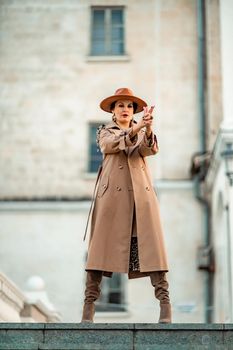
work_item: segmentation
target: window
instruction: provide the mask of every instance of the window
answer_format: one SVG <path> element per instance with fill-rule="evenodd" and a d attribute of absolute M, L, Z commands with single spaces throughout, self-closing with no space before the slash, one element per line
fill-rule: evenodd
<path fill-rule="evenodd" d="M 125 55 L 124 44 L 124 11 L 122 7 L 92 7 L 91 13 L 92 11 L 91 46 L 91 55 L 97 56 L 106 55 Z"/>
<path fill-rule="evenodd" d="M 96 311 L 105 312 L 103 311 L 112 312 L 119 312 L 126 311 L 125 302 L 124 283 L 123 282 L 124 277 L 122 274 L 118 273 L 113 273 L 112 277 L 111 278 L 107 277 L 103 277 L 102 279 L 101 286 L 101 293 L 100 297 L 96 302 Z"/>
<path fill-rule="evenodd" d="M 97 172 L 100 164 L 101 164 L 102 160 L 102 154 L 97 146 L 96 141 L 96 134 L 97 128 L 102 124 L 100 123 L 91 123 L 89 126 L 89 157 L 88 172 L 93 173 Z"/>

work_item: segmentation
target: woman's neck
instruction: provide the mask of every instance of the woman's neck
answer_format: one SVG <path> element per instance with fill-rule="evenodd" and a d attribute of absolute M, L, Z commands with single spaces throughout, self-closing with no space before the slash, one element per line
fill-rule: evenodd
<path fill-rule="evenodd" d="M 116 122 L 118 126 L 122 129 L 128 129 L 130 127 L 130 123 L 122 123 Z"/>

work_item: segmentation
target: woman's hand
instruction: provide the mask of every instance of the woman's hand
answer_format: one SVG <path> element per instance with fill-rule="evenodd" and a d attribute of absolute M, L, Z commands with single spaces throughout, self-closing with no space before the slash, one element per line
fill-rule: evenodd
<path fill-rule="evenodd" d="M 148 138 L 151 134 L 152 130 L 153 117 L 152 114 L 155 106 L 151 106 L 150 108 L 148 107 L 144 107 L 144 113 L 141 119 L 140 121 L 139 119 L 139 124 L 141 128 L 146 127 L 146 131 Z"/>
<path fill-rule="evenodd" d="M 150 136 L 152 132 L 152 128 L 153 118 L 152 113 L 154 109 L 155 106 L 151 106 L 150 108 L 148 107 L 143 107 L 144 111 L 143 115 L 139 120 L 136 125 L 133 126 L 133 135 L 134 135 L 141 129 L 145 127 L 147 136 L 148 137 Z"/>

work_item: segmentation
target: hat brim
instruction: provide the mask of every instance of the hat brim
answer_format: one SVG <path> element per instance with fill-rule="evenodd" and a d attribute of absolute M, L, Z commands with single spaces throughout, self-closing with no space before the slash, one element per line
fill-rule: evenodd
<path fill-rule="evenodd" d="M 141 99 L 135 96 L 123 95 L 114 95 L 109 97 L 108 97 L 103 100 L 102 101 L 100 104 L 100 108 L 105 111 L 111 113 L 112 113 L 111 106 L 112 103 L 122 99 L 129 100 L 136 103 L 137 104 L 137 108 L 135 112 L 133 113 L 138 113 L 144 110 L 142 108 L 147 106 L 147 103 Z"/>

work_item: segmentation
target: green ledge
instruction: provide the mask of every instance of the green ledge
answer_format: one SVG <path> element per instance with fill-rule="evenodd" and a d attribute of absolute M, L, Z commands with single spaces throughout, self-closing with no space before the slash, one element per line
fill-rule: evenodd
<path fill-rule="evenodd" d="M 93 350 L 194 350 L 233 350 L 233 324 L 162 324 L 138 323 L 92 323 L 94 324 L 82 323 L 0 323 L 0 350 L 35 350 L 33 349 L 42 350 L 70 350 L 74 349 Z"/>
<path fill-rule="evenodd" d="M 48 329 L 84 329 L 117 329 L 136 330 L 140 329 L 142 330 L 146 329 L 155 330 L 165 330 L 163 329 L 172 330 L 221 330 L 233 330 L 233 324 L 212 323 L 214 324 L 190 323 L 184 323 L 186 324 L 178 323 L 165 324 L 151 323 L 8 323 L 2 322 L 0 325 L 0 330 L 5 329 L 37 329 L 41 330 Z"/>

